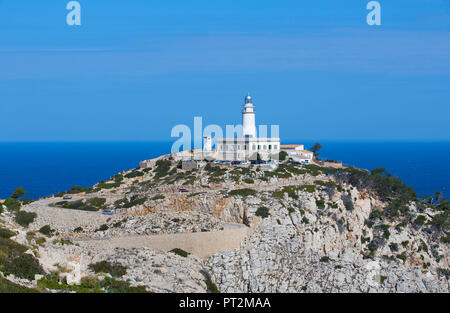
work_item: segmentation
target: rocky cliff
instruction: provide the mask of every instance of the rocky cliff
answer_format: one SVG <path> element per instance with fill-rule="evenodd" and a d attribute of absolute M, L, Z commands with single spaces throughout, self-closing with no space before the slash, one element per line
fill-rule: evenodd
<path fill-rule="evenodd" d="M 73 200 L 43 199 L 30 203 L 10 199 L 3 204 L 0 228 L 13 233 L 3 236 L 0 254 L 0 269 L 3 278 L 19 285 L 42 291 L 121 291 L 126 290 L 162 292 L 190 292 L 213 291 L 217 288 L 222 292 L 448 292 L 449 202 L 440 195 L 418 199 L 413 190 L 380 169 L 369 172 L 351 167 L 302 166 L 286 163 L 271 171 L 263 171 L 258 166 L 234 167 L 204 163 L 201 169 L 186 171 L 168 155 L 141 163 L 144 167 L 120 173 L 89 188 L 76 187 L 58 195 L 73 194 Z M 16 269 L 15 256 L 23 258 L 23 254 L 31 255 L 36 271 L 27 275 Z M 186 237 L 176 246 L 177 234 L 189 235 L 202 232 L 202 240 L 186 246 Z M 220 245 L 217 239 L 223 229 L 236 245 Z M 22 223 L 20 215 L 37 213 L 30 223 Z M 6 246 L 22 245 L 21 253 L 15 253 Z M 113 216 L 100 214 L 105 209 L 113 211 Z M 242 238 L 242 227 L 248 229 Z"/>

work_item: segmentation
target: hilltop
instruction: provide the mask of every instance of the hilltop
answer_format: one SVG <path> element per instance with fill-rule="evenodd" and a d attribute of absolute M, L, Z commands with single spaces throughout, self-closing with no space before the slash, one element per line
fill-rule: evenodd
<path fill-rule="evenodd" d="M 143 162 L 141 167 L 116 174 L 109 179 L 87 188 L 75 186 L 50 198 L 30 201 L 13 198 L 4 201 L 0 218 L 0 269 L 2 273 L 0 291 L 19 289 L 24 291 L 159 292 L 305 292 L 448 292 L 449 202 L 439 194 L 419 200 L 412 189 L 380 168 L 370 172 L 358 168 L 316 164 L 304 166 L 284 162 L 272 171 L 265 171 L 258 166 L 234 166 L 203 163 L 200 169 L 183 170 L 181 163 L 167 155 Z M 100 214 L 104 210 L 113 211 L 113 215 Z M 73 199 L 60 199 L 69 193 Z M 29 264 L 27 272 L 23 270 L 22 264 Z"/>

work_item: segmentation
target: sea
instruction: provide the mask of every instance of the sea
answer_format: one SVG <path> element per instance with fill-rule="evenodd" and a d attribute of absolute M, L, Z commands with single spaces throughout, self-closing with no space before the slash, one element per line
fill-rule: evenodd
<path fill-rule="evenodd" d="M 25 197 L 34 199 L 43 197 L 67 190 L 74 185 L 85 186 L 91 186 L 101 180 L 105 180 L 121 171 L 138 167 L 141 160 L 149 159 L 165 154 L 170 153 L 172 142 L 2 142 L 0 146 L 0 200 L 9 197 L 16 187 L 23 187 L 28 192 Z M 408 185 L 413 187 L 419 196 L 434 194 L 438 189 L 445 197 L 450 198 L 450 142 L 354 142 L 323 141 L 320 159 L 329 159 L 341 161 L 345 164 L 370 170 L 382 166 L 390 173 L 400 178 Z M 311 147 L 315 142 L 299 141 L 283 142 L 283 144 L 300 143 L 305 144 L 305 148 Z"/>

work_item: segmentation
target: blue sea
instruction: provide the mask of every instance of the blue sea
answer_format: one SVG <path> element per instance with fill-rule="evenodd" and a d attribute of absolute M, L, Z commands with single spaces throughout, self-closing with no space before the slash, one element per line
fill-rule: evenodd
<path fill-rule="evenodd" d="M 24 187 L 28 193 L 26 197 L 37 198 L 50 195 L 63 190 L 68 190 L 72 185 L 91 186 L 101 180 L 107 179 L 120 171 L 137 167 L 140 161 L 162 155 L 170 152 L 171 142 L 90 142 L 88 143 L 0 143 L 0 199 L 9 197 L 16 187 Z M 399 177 L 415 189 L 419 195 L 426 195 L 433 194 L 437 190 L 441 191 L 446 197 L 450 197 L 450 142 L 322 142 L 323 148 L 320 157 L 324 159 L 332 159 L 342 161 L 346 164 L 367 169 L 371 169 L 381 166 L 394 175 Z M 304 143 L 306 148 L 312 146 L 312 142 L 295 141 L 294 143 Z"/>

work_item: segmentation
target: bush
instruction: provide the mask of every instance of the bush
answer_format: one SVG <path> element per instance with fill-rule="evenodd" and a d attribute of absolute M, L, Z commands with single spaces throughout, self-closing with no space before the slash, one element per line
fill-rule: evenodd
<path fill-rule="evenodd" d="M 20 201 L 16 199 L 9 198 L 4 201 L 3 205 L 5 205 L 9 211 L 18 211 L 20 209 L 21 205 Z"/>
<path fill-rule="evenodd" d="M 37 214 L 33 212 L 20 211 L 16 213 L 15 217 L 15 221 L 20 225 L 24 227 L 28 227 L 34 220 L 37 216 Z"/>
<path fill-rule="evenodd" d="M 17 187 L 11 196 L 11 198 L 16 199 L 21 197 L 26 194 L 26 192 L 24 188 L 20 187 L 18 187 L 18 189 Z"/>
<path fill-rule="evenodd" d="M 242 188 L 244 189 L 238 189 L 230 191 L 228 193 L 229 196 L 244 196 L 242 197 L 248 196 L 252 196 L 256 194 L 258 192 L 255 190 L 247 188 Z"/>
<path fill-rule="evenodd" d="M 426 221 L 426 217 L 424 215 L 420 215 L 415 219 L 414 223 L 420 225 L 424 225 Z"/>
<path fill-rule="evenodd" d="M 76 228 L 73 230 L 73 232 L 78 233 L 83 232 L 83 228 L 81 226 Z"/>
<path fill-rule="evenodd" d="M 16 255 L 14 254 L 9 256 L 8 262 L 5 266 L 5 271 L 14 275 L 18 277 L 30 280 L 34 280 L 35 274 L 45 274 L 39 262 L 36 258 L 29 254 L 21 253 L 23 254 Z"/>
<path fill-rule="evenodd" d="M 245 178 L 244 181 L 246 184 L 254 184 L 254 180 L 250 178 Z"/>
<path fill-rule="evenodd" d="M 438 268 L 437 271 L 438 274 L 443 275 L 448 278 L 450 278 L 450 270 L 445 268 Z"/>
<path fill-rule="evenodd" d="M 137 205 L 141 205 L 145 203 L 147 201 L 147 197 L 138 198 L 140 197 L 137 195 L 133 195 L 130 200 L 127 198 L 120 199 L 114 202 L 114 205 L 119 208 L 130 208 Z"/>
<path fill-rule="evenodd" d="M 345 205 L 346 210 L 351 211 L 355 210 L 354 209 L 354 206 L 352 201 L 350 200 L 348 200 L 344 202 L 344 207 Z"/>
<path fill-rule="evenodd" d="M 177 248 L 171 250 L 168 252 L 171 252 L 178 255 L 183 257 L 187 257 L 189 254 L 189 253 L 181 249 Z"/>
<path fill-rule="evenodd" d="M 320 262 L 326 262 L 326 263 L 330 261 L 330 258 L 327 256 L 323 256 L 322 258 L 321 256 Z"/>
<path fill-rule="evenodd" d="M 286 160 L 286 159 L 288 155 L 288 153 L 284 151 L 280 151 L 279 154 L 279 160 L 282 161 Z"/>
<path fill-rule="evenodd" d="M 200 272 L 205 278 L 205 283 L 207 287 L 207 291 L 210 293 L 220 293 L 220 292 L 216 285 L 212 280 L 210 275 L 207 271 L 203 270 L 200 271 Z"/>
<path fill-rule="evenodd" d="M 126 178 L 134 178 L 144 176 L 144 173 L 140 171 L 134 170 L 131 172 L 126 174 L 125 177 Z M 117 181 L 115 182 L 119 182 L 121 181 Z"/>
<path fill-rule="evenodd" d="M 304 186 L 300 186 L 299 189 L 306 192 L 310 193 L 314 193 L 315 191 L 315 186 L 313 185 L 302 185 Z"/>
<path fill-rule="evenodd" d="M 96 198 L 92 198 L 85 200 L 67 201 L 63 201 L 57 202 L 53 205 L 55 206 L 63 208 L 70 209 L 86 211 L 98 211 L 103 208 L 104 203 L 105 205 L 106 199 L 104 198 L 94 197 Z"/>
<path fill-rule="evenodd" d="M 16 284 L 0 276 L 0 293 L 38 293 L 39 291 L 35 289 L 33 289 Z"/>
<path fill-rule="evenodd" d="M 121 277 L 126 274 L 127 270 L 127 268 L 119 263 L 111 263 L 107 261 L 102 261 L 88 265 L 89 269 L 90 269 L 96 273 L 108 273 L 112 275 L 114 277 Z"/>
<path fill-rule="evenodd" d="M 105 231 L 109 229 L 109 226 L 106 224 L 102 224 L 96 231 L 96 232 L 101 231 Z"/>
<path fill-rule="evenodd" d="M 112 279 L 108 277 L 107 277 L 99 283 L 99 286 L 106 289 L 108 293 L 147 293 L 145 286 L 139 286 L 131 287 L 129 282 Z"/>
<path fill-rule="evenodd" d="M 156 166 L 154 170 L 155 174 L 155 178 L 160 178 L 165 176 L 168 175 L 168 171 L 170 170 L 171 165 L 171 161 L 169 160 L 159 160 L 156 162 Z"/>
<path fill-rule="evenodd" d="M 318 209 L 324 209 L 325 207 L 325 201 L 322 199 L 316 199 L 316 205 Z"/>
<path fill-rule="evenodd" d="M 404 262 L 406 261 L 407 257 L 405 253 L 400 254 L 396 255 L 396 259 L 397 258 L 403 261 Z"/>
<path fill-rule="evenodd" d="M 269 209 L 266 207 L 259 207 L 255 213 L 255 215 L 263 218 L 268 218 L 266 217 L 270 216 Z"/>
<path fill-rule="evenodd" d="M 16 235 L 16 233 L 10 230 L 4 228 L 0 228 L 0 238 L 3 238 L 7 239 L 11 237 Z"/>
<path fill-rule="evenodd" d="M 51 236 L 54 231 L 49 225 L 44 225 L 46 226 L 41 227 L 39 230 L 40 233 L 45 235 L 47 236 Z"/>

